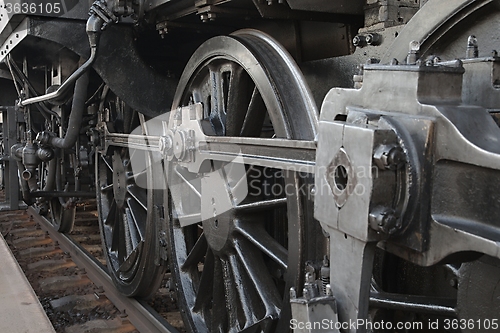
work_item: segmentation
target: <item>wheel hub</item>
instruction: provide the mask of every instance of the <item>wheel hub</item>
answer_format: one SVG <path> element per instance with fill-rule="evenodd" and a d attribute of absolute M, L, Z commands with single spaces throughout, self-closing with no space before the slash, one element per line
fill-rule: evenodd
<path fill-rule="evenodd" d="M 202 178 L 201 182 L 202 186 L 202 192 L 206 194 L 202 199 L 202 223 L 204 232 L 206 236 L 209 247 L 216 253 L 225 252 L 226 246 L 230 244 L 230 238 L 234 225 L 235 218 L 233 204 L 231 200 L 232 195 L 228 191 L 227 182 L 221 174 L 221 169 L 214 171 Z"/>
<path fill-rule="evenodd" d="M 215 253 L 219 253 L 224 252 L 227 246 L 231 244 L 230 239 L 231 232 L 234 228 L 234 216 L 229 212 L 225 213 L 203 221 L 202 223 L 204 232 L 207 240 L 208 245 Z"/>
<path fill-rule="evenodd" d="M 113 171 L 113 190 L 116 203 L 119 208 L 121 208 L 124 206 L 126 194 L 126 181 L 125 162 L 116 151 L 112 157 Z"/>

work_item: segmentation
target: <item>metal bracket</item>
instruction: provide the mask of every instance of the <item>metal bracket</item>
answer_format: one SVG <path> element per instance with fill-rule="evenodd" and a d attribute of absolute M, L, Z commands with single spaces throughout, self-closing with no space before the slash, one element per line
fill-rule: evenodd
<path fill-rule="evenodd" d="M 290 328 L 294 330 L 294 333 L 336 333 L 340 332 L 338 328 L 337 303 L 334 297 L 330 295 L 320 296 L 308 298 L 305 297 L 297 298 L 296 292 L 294 288 L 291 288 L 290 293 L 290 301 L 292 313 L 292 318 L 290 322 Z"/>

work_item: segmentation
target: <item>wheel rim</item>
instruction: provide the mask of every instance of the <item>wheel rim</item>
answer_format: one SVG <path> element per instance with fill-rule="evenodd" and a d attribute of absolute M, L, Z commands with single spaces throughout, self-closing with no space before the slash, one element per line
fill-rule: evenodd
<path fill-rule="evenodd" d="M 160 257 L 158 250 L 157 226 L 159 221 L 163 201 L 161 192 L 153 190 L 154 172 L 150 168 L 134 174 L 132 171 L 131 158 L 149 158 L 148 154 L 143 151 L 130 151 L 126 148 L 110 147 L 105 155 L 100 153 L 96 154 L 97 196 L 99 220 L 108 269 L 118 290 L 125 295 L 146 298 L 150 297 L 157 289 L 162 279 L 166 263 Z M 118 99 L 109 108 L 114 130 L 119 133 L 129 133 L 139 123 L 137 114 L 131 110 L 126 110 L 118 106 L 123 105 Z M 148 187 L 142 187 L 137 184 L 146 184 Z"/>
<path fill-rule="evenodd" d="M 66 201 L 62 198 L 56 197 L 58 198 L 52 198 L 49 203 L 49 207 L 51 212 L 51 219 L 53 227 L 58 231 L 64 233 L 69 233 L 73 228 L 75 218 L 76 210 L 74 203 Z M 56 189 L 59 191 L 67 190 L 66 178 L 65 163 L 69 163 L 61 158 L 57 158 L 56 160 L 51 161 L 51 163 L 56 163 L 55 170 L 56 175 L 55 177 Z"/>
<path fill-rule="evenodd" d="M 76 209 L 75 207 L 65 208 L 61 203 L 59 198 L 54 198 L 50 200 L 49 206 L 51 213 L 51 219 L 53 227 L 58 231 L 64 233 L 71 232 L 74 224 Z"/>
<path fill-rule="evenodd" d="M 286 331 L 289 326 L 290 311 L 288 303 L 289 288 L 298 286 L 302 278 L 300 272 L 306 257 L 304 231 L 305 220 L 303 210 L 309 204 L 294 191 L 285 195 L 250 193 L 245 200 L 228 211 L 197 224 L 181 228 L 179 218 L 195 214 L 203 197 L 204 181 L 173 162 L 168 167 L 168 181 L 172 197 L 182 199 L 169 201 L 170 220 L 170 244 L 173 273 L 177 279 L 178 295 L 186 326 L 195 332 Z M 203 44 L 191 58 L 181 78 L 172 109 L 191 103 L 204 103 L 206 134 L 257 137 L 279 137 L 299 139 L 314 139 L 316 125 L 316 109 L 305 86 L 302 90 L 296 82 L 302 82 L 297 70 L 291 67 L 292 59 L 269 37 L 254 31 L 242 31 L 231 37 L 216 37 Z M 265 181 L 282 186 L 290 183 L 296 190 L 300 181 L 296 173 L 277 178 L 271 170 L 269 175 L 263 177 L 263 169 L 246 165 L 246 173 L 255 177 L 260 182 Z M 231 185 L 231 179 L 222 176 L 227 193 L 232 196 L 238 184 Z M 212 170 L 222 169 L 228 165 L 214 162 Z"/>

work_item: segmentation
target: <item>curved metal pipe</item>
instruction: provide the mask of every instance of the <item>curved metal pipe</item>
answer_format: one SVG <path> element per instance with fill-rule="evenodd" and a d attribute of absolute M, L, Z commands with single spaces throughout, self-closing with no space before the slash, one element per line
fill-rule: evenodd
<path fill-rule="evenodd" d="M 82 76 L 93 63 L 96 58 L 96 47 L 91 48 L 91 54 L 89 59 L 81 66 L 54 92 L 36 97 L 30 98 L 19 102 L 19 106 L 24 106 L 29 105 L 35 103 L 56 99 L 60 97 L 71 87 L 74 82 Z"/>
<path fill-rule="evenodd" d="M 30 98 L 19 102 L 19 106 L 24 106 L 40 102 L 56 99 L 62 96 L 72 85 L 76 81 L 82 76 L 95 61 L 97 52 L 97 47 L 101 30 L 105 22 L 98 16 L 95 14 L 88 18 L 86 31 L 88 35 L 91 53 L 89 59 L 66 79 L 62 85 L 55 91 L 48 94 Z"/>
<path fill-rule="evenodd" d="M 85 108 L 85 104 L 87 96 L 87 90 L 89 82 L 89 73 L 85 73 L 76 81 L 72 107 L 67 130 L 64 138 L 54 137 L 49 137 L 48 142 L 51 146 L 64 149 L 70 149 L 76 142 L 80 133 L 80 128 L 82 125 L 82 119 Z"/>

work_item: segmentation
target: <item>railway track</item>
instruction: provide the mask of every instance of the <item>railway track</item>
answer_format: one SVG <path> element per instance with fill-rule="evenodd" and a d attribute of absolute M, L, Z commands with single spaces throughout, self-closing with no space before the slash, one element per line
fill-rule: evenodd
<path fill-rule="evenodd" d="M 169 289 L 163 286 L 169 285 L 169 274 L 165 276 L 162 286 L 150 301 L 142 301 L 125 297 L 116 290 L 106 269 L 101 243 L 95 209 L 95 202 L 78 205 L 74 229 L 65 235 L 54 230 L 50 221 L 32 207 L 22 211 L 0 212 L 0 229 L 16 258 L 36 292 L 48 316 L 57 332 L 77 333 L 90 332 L 168 332 L 175 333 L 184 331 L 180 317 Z"/>

